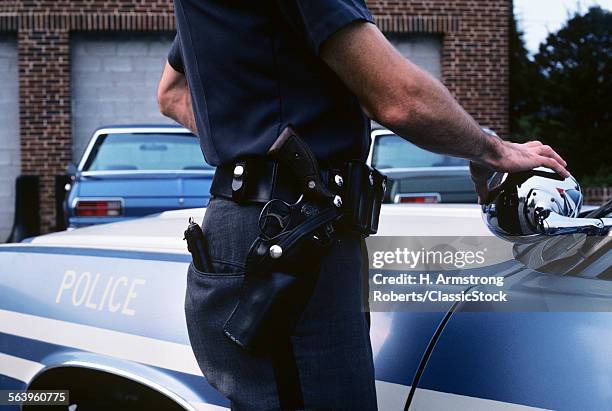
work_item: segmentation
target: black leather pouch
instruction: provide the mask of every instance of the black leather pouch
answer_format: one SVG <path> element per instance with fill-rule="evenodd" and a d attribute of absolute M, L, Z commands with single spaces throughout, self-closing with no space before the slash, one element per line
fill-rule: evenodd
<path fill-rule="evenodd" d="M 347 184 L 344 192 L 343 205 L 343 210 L 344 214 L 343 221 L 348 228 L 364 236 L 368 236 L 377 232 L 381 206 L 384 196 L 386 188 L 386 177 L 377 170 L 362 162 L 356 161 L 346 163 L 346 178 Z"/>

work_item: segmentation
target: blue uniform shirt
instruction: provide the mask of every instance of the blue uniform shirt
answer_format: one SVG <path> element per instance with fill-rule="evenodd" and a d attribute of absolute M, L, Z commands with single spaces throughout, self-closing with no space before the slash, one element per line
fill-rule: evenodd
<path fill-rule="evenodd" d="M 201 147 L 208 164 L 219 165 L 233 162 L 240 157 L 264 155 L 286 125 L 292 124 L 308 144 L 323 166 L 337 163 L 350 159 L 365 159 L 370 144 L 369 123 L 355 97 L 319 57 L 320 45 L 339 29 L 356 20 L 372 22 L 372 18 L 363 0 L 174 0 L 177 28 L 177 36 L 168 56 L 169 63 L 177 70 L 185 73 L 190 88 Z"/>

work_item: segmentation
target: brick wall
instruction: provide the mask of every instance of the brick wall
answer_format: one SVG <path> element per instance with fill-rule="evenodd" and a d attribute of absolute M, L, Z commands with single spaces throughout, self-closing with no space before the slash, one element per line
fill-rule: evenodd
<path fill-rule="evenodd" d="M 608 201 L 612 200 L 612 187 L 583 187 L 582 189 L 584 196 L 584 204 L 593 205 L 602 205 Z"/>
<path fill-rule="evenodd" d="M 509 131 L 508 106 L 508 67 L 508 21 L 511 10 L 511 0 L 413 0 L 409 1 L 369 0 L 368 5 L 382 31 L 439 33 L 443 36 L 442 63 L 442 80 L 462 104 L 483 126 L 487 126 L 497 131 L 501 136 L 507 136 Z"/>
<path fill-rule="evenodd" d="M 19 59 L 19 87 L 21 138 L 21 171 L 25 174 L 40 174 L 41 223 L 46 232 L 55 222 L 54 183 L 54 176 L 63 173 L 67 164 L 71 161 L 70 151 L 71 147 L 70 124 L 70 93 L 69 84 L 70 78 L 68 52 L 69 37 L 67 31 L 59 29 L 28 29 L 19 31 L 18 41 Z"/>
<path fill-rule="evenodd" d="M 40 174 L 42 178 L 41 198 L 42 202 L 41 217 L 44 232 L 49 231 L 54 223 L 53 175 L 61 173 L 71 159 L 72 144 L 70 86 L 70 39 L 75 33 L 108 31 L 115 32 L 171 32 L 174 28 L 172 0 L 15 0 L 0 2 L 0 32 L 18 33 L 20 129 L 21 135 L 21 169 L 23 173 Z M 380 28 L 385 32 L 434 34 L 442 36 L 442 80 L 472 115 L 482 124 L 493 128 L 504 136 L 508 131 L 508 79 L 507 26 L 511 0 L 412 0 L 408 1 L 370 0 L 368 4 Z"/>

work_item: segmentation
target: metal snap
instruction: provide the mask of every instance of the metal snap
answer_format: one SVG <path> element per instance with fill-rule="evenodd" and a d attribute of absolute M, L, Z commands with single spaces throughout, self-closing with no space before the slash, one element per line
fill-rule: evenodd
<path fill-rule="evenodd" d="M 342 187 L 344 182 L 342 176 L 338 175 L 335 175 L 334 179 L 335 183 L 338 187 Z"/>
<path fill-rule="evenodd" d="M 340 208 L 342 205 L 342 200 L 340 196 L 336 195 L 333 200 L 333 204 L 338 208 Z"/>
<path fill-rule="evenodd" d="M 241 177 L 244 173 L 244 167 L 241 165 L 236 165 L 233 172 L 235 178 L 237 178 Z"/>
<path fill-rule="evenodd" d="M 283 252 L 282 248 L 278 245 L 272 245 L 269 249 L 269 253 L 271 258 L 273 259 L 277 259 L 281 257 L 283 253 Z"/>

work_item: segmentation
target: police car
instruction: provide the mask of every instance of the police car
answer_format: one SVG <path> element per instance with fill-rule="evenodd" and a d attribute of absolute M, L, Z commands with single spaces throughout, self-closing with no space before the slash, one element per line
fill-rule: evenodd
<path fill-rule="evenodd" d="M 187 267 L 191 259 L 181 238 L 189 217 L 201 221 L 206 209 L 189 209 L 165 212 L 140 219 L 83 228 L 36 237 L 25 242 L 0 246 L 0 390 L 69 390 L 69 403 L 50 409 L 159 410 L 227 410 L 230 403 L 205 382 L 189 345 L 183 309 Z M 441 302 L 435 310 L 400 310 L 373 312 L 371 334 L 380 410 L 599 410 L 612 409 L 612 283 L 610 235 L 588 236 L 575 229 L 575 235 L 531 237 L 530 241 L 503 242 L 505 255 L 488 268 L 505 279 L 502 289 L 509 298 L 529 310 L 511 309 L 503 303 L 488 302 L 484 307 L 465 302 Z M 384 205 L 378 234 L 372 241 L 398 236 L 460 238 L 469 243 L 471 238 L 496 239 L 483 222 L 481 208 L 476 205 L 389 205 Z M 571 220 L 604 221 L 612 215 L 612 203 Z M 454 285 L 457 291 L 469 291 L 482 286 Z M 18 403 L 6 409 L 20 409 Z"/>

